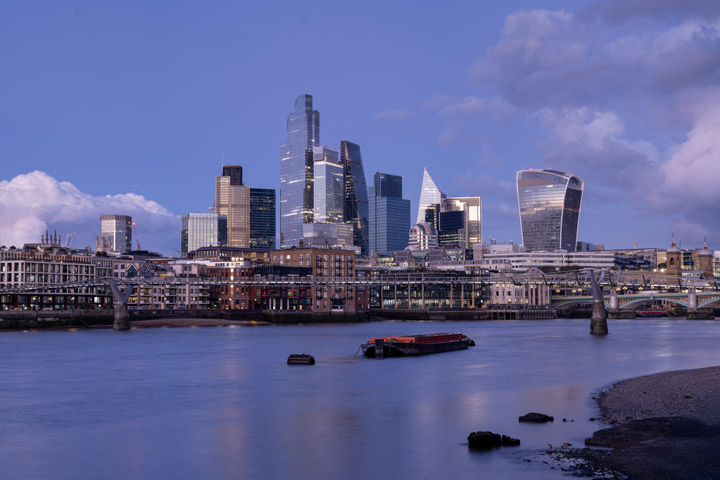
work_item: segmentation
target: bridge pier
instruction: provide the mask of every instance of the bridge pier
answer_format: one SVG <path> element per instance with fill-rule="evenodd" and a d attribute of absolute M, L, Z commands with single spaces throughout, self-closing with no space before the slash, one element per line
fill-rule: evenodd
<path fill-rule="evenodd" d="M 593 295 L 593 303 L 591 320 L 590 333 L 594 335 L 604 335 L 608 334 L 607 317 L 602 290 L 601 290 L 595 277 L 594 272 L 590 269 L 590 276 Z"/>
<path fill-rule="evenodd" d="M 114 305 L 114 315 L 113 330 L 127 330 L 131 328 L 127 303 L 129 298 L 132 294 L 133 289 L 133 285 L 127 285 L 125 291 L 120 291 L 115 282 L 111 279 L 107 279 L 106 282 L 110 287 L 113 295 Z"/>

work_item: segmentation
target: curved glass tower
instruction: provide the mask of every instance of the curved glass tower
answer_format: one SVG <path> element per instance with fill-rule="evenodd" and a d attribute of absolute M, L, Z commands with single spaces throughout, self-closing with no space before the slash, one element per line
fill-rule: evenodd
<path fill-rule="evenodd" d="M 312 95 L 302 95 L 296 98 L 294 106 L 294 112 L 289 114 L 287 122 L 287 143 L 282 145 L 281 164 L 280 214 L 280 238 L 281 248 L 287 248 L 298 245 L 299 241 L 303 235 L 303 224 L 313 222 L 313 169 L 312 148 L 319 145 L 319 111 L 313 110 Z"/>
<path fill-rule="evenodd" d="M 528 251 L 549 251 L 562 249 L 575 253 L 576 247 L 580 208 L 584 184 L 580 178 L 571 174 L 548 169 L 527 169 L 516 172 L 517 189 L 520 219 L 523 244 Z"/>

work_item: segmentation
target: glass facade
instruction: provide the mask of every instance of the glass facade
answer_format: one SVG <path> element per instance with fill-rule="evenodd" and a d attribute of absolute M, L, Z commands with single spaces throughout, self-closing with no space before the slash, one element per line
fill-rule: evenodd
<path fill-rule="evenodd" d="M 543 170 L 528 169 L 517 172 L 517 186 L 519 210 L 523 243 L 527 251 L 551 251 L 561 249 L 571 252 L 576 251 L 580 209 L 584 184 L 581 179 L 570 174 L 547 169 Z"/>
<path fill-rule="evenodd" d="M 369 242 L 370 252 L 382 252 L 402 250 L 408 245 L 410 222 L 410 201 L 402 198 L 402 177 L 383 173 L 374 173 L 374 186 L 370 188 L 369 203 Z"/>
<path fill-rule="evenodd" d="M 445 196 L 438 188 L 430 176 L 426 168 L 425 167 L 423 176 L 416 223 L 422 223 L 426 221 L 426 210 L 432 206 L 430 205 L 439 205 Z"/>
<path fill-rule="evenodd" d="M 221 246 L 226 244 L 227 240 L 227 216 L 215 213 L 187 213 L 181 215 L 181 251 L 184 255 L 203 247 Z"/>
<path fill-rule="evenodd" d="M 469 197 L 451 197 L 442 199 L 441 208 L 441 212 L 459 212 L 463 212 L 463 219 L 464 227 L 463 238 L 459 238 L 459 242 L 456 246 L 469 249 L 476 244 L 482 244 L 482 199 L 478 196 L 473 196 Z M 442 213 L 441 213 L 440 228 L 441 246 L 442 242 L 443 232 L 446 228 L 443 224 Z"/>
<path fill-rule="evenodd" d="M 275 189 L 250 188 L 250 248 L 269 249 L 275 249 L 276 233 L 276 194 Z"/>
<path fill-rule="evenodd" d="M 346 141 L 341 141 L 341 157 L 340 161 L 344 169 L 344 198 L 345 202 L 344 213 L 344 221 L 353 225 L 353 245 L 361 248 L 361 255 L 368 255 L 369 247 L 369 208 L 367 187 L 360 149 L 359 145 Z"/>
<path fill-rule="evenodd" d="M 313 222 L 328 223 L 343 222 L 344 218 L 344 168 L 338 161 L 338 154 L 337 150 L 320 146 L 313 148 L 313 171 L 314 209 Z"/>
<path fill-rule="evenodd" d="M 298 245 L 303 233 L 303 224 L 313 222 L 313 177 L 312 148 L 320 145 L 319 130 L 319 112 L 313 108 L 311 95 L 302 95 L 296 98 L 293 113 L 289 114 L 286 125 L 287 133 L 287 142 L 281 147 L 281 156 L 280 223 L 280 240 L 281 248 L 287 248 Z"/>
<path fill-rule="evenodd" d="M 122 253 L 129 253 L 132 249 L 132 217 L 124 215 L 103 215 L 100 217 L 101 229 L 101 237 L 105 245 L 109 245 L 112 251 Z"/>

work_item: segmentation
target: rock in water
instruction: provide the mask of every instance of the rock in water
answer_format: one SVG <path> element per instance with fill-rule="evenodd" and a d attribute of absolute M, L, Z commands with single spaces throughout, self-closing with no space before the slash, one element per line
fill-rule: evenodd
<path fill-rule="evenodd" d="M 470 448 L 483 449 L 490 449 L 500 447 L 502 443 L 501 435 L 488 431 L 481 431 L 477 432 L 473 432 L 467 437 Z"/>
<path fill-rule="evenodd" d="M 472 432 L 468 437 L 469 447 L 475 449 L 481 449 L 485 450 L 490 449 L 497 448 L 501 446 L 516 446 L 520 445 L 520 440 L 508 436 L 486 431 Z"/>
<path fill-rule="evenodd" d="M 531 412 L 519 417 L 519 422 L 528 422 L 541 423 L 550 422 L 554 421 L 554 417 L 539 413 Z"/>

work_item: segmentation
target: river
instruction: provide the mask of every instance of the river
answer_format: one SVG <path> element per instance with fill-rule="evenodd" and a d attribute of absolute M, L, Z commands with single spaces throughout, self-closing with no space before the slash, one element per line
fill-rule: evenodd
<path fill-rule="evenodd" d="M 524 461 L 535 451 L 568 442 L 578 447 L 598 427 L 592 393 L 621 379 L 652 373 L 720 364 L 720 322 L 671 319 L 609 320 L 610 336 L 589 336 L 589 320 L 562 319 L 537 321 L 425 322 L 385 322 L 364 324 L 136 329 L 125 332 L 98 330 L 2 332 L 0 336 L 0 479 L 132 479 L 439 478 L 564 478 L 562 473 L 539 461 Z M 353 354 L 367 337 L 440 331 L 464 332 L 478 344 L 468 350 L 421 357 L 369 359 Z M 469 451 L 465 437 L 476 430 L 489 430 L 519 438 L 522 446 L 486 452 Z M 519 424 L 517 417 L 532 410 L 556 417 L 550 424 Z M 317 360 L 316 366 L 286 366 L 290 353 L 311 353 Z"/>

